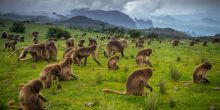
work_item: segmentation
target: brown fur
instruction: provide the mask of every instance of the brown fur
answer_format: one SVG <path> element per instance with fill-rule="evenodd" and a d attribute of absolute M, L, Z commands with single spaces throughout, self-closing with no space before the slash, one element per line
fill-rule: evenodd
<path fill-rule="evenodd" d="M 193 79 L 194 83 L 209 83 L 209 80 L 205 77 L 207 77 L 207 71 L 210 70 L 211 70 L 212 66 L 212 64 L 206 61 L 206 62 L 203 63 L 197 66 L 196 67 L 193 72 Z"/>
<path fill-rule="evenodd" d="M 23 86 L 19 92 L 19 104 L 21 105 L 17 106 L 15 105 L 13 101 L 9 101 L 8 103 L 8 107 L 11 108 L 17 108 L 23 110 L 45 110 L 44 108 L 44 104 L 47 100 L 42 96 L 39 94 L 40 90 L 44 87 L 43 86 L 42 82 L 38 79 L 33 79 L 35 80 L 32 80 Z"/>
<path fill-rule="evenodd" d="M 75 39 L 71 38 L 67 40 L 66 39 L 65 45 L 66 43 L 66 48 L 74 47 L 74 40 Z"/>
<path fill-rule="evenodd" d="M 178 46 L 179 42 L 179 40 L 173 40 L 172 42 L 172 46 L 174 49 L 174 46 Z"/>
<path fill-rule="evenodd" d="M 79 47 L 84 47 L 84 44 L 85 40 L 80 40 L 78 46 Z"/>
<path fill-rule="evenodd" d="M 46 40 L 48 41 L 52 41 L 56 42 L 57 40 L 57 38 L 53 37 L 50 38 Z"/>
<path fill-rule="evenodd" d="M 203 46 L 207 46 L 207 43 L 209 42 L 205 41 L 203 42 Z"/>
<path fill-rule="evenodd" d="M 96 39 L 92 38 L 89 38 L 89 42 L 88 46 L 98 45 L 97 44 L 97 43 Z"/>
<path fill-rule="evenodd" d="M 145 93 L 144 92 L 144 87 L 149 88 L 151 92 L 153 90 L 151 86 L 148 83 L 148 81 L 151 77 L 153 72 L 152 69 L 148 68 L 144 68 L 146 69 L 143 69 L 135 71 L 130 75 L 128 77 L 126 84 L 126 92 L 119 92 L 108 89 L 103 89 L 103 92 L 106 93 L 113 93 L 120 94 L 135 95 L 142 95 L 142 97 Z"/>
<path fill-rule="evenodd" d="M 119 69 L 119 66 L 117 64 L 119 60 L 119 56 L 113 56 L 109 58 L 108 63 L 108 69 L 111 70 L 115 70 Z"/>
<path fill-rule="evenodd" d="M 78 48 L 73 56 L 73 58 L 76 62 L 77 60 L 79 67 L 81 65 L 81 61 L 84 57 L 85 58 L 84 61 L 84 66 L 86 66 L 87 58 L 87 57 L 91 55 L 94 61 L 100 66 L 100 64 L 96 57 L 96 51 L 98 51 L 97 46 L 93 45 L 95 46 L 84 47 Z"/>
<path fill-rule="evenodd" d="M 14 52 L 17 42 L 18 41 L 6 41 L 4 45 L 4 49 L 8 49 L 9 51 L 10 47 Z"/>
<path fill-rule="evenodd" d="M 147 64 L 152 67 L 152 65 L 149 60 L 146 59 L 146 57 L 149 57 L 152 53 L 152 49 L 148 48 L 149 49 L 144 49 L 138 52 L 136 58 L 136 62 L 138 66 L 145 66 Z"/>
<path fill-rule="evenodd" d="M 32 56 L 32 60 L 35 61 L 39 61 L 37 60 L 43 59 L 47 61 L 49 61 L 50 58 L 51 60 L 54 56 L 56 59 L 57 55 L 57 49 L 55 43 L 50 41 L 50 42 L 41 43 L 37 44 L 29 45 L 31 46 L 24 47 L 24 49 L 22 53 L 18 58 L 18 60 L 25 60 L 22 58 L 25 58 L 28 53 Z M 23 48 L 20 48 L 16 50 L 9 56 L 11 56 L 17 51 Z"/>
<path fill-rule="evenodd" d="M 127 40 L 121 39 L 123 40 L 112 40 L 107 43 L 104 54 L 106 56 L 104 57 L 109 57 L 112 52 L 113 52 L 114 55 L 116 52 L 120 52 L 123 57 L 124 57 L 124 50 L 127 46 Z"/>
<path fill-rule="evenodd" d="M 38 37 L 33 37 L 32 41 L 34 45 L 35 44 L 38 44 L 39 42 L 37 38 Z"/>

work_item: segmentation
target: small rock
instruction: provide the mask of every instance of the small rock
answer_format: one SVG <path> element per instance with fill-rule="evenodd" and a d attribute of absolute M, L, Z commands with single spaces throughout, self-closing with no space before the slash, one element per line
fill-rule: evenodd
<path fill-rule="evenodd" d="M 94 102 L 87 102 L 86 101 L 85 106 L 90 107 L 92 107 L 96 105 Z"/>
<path fill-rule="evenodd" d="M 213 87 L 214 90 L 219 91 L 220 89 L 220 87 Z"/>

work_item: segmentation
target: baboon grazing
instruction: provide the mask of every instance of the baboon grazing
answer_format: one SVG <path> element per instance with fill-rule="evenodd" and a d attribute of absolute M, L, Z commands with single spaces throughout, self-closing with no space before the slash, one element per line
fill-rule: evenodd
<path fill-rule="evenodd" d="M 172 46 L 174 49 L 174 46 L 178 46 L 179 40 L 173 40 L 172 42 Z"/>
<path fill-rule="evenodd" d="M 119 68 L 118 64 L 117 64 L 119 60 L 119 56 L 115 56 L 117 55 L 110 57 L 108 61 L 108 65 L 107 65 L 109 70 L 115 70 L 119 69 Z"/>
<path fill-rule="evenodd" d="M 213 65 L 209 62 L 207 61 L 203 63 L 195 67 L 195 68 L 193 72 L 193 79 L 194 83 L 209 83 L 210 82 L 207 78 L 207 71 L 210 70 L 211 70 L 212 66 Z"/>
<path fill-rule="evenodd" d="M 148 48 L 149 49 L 144 49 L 138 52 L 136 58 L 136 62 L 138 66 L 145 66 L 147 63 L 151 68 L 152 66 L 151 62 L 147 59 L 145 58 L 148 57 L 152 54 L 152 49 Z"/>
<path fill-rule="evenodd" d="M 97 43 L 96 39 L 92 38 L 87 39 L 89 40 L 89 42 L 88 46 L 98 45 L 97 44 Z"/>
<path fill-rule="evenodd" d="M 22 59 L 25 58 L 28 53 L 32 56 L 32 60 L 36 62 L 37 61 L 41 59 L 43 59 L 47 61 L 50 61 L 48 60 L 54 58 L 52 57 L 56 58 L 57 56 L 57 49 L 55 45 L 55 43 L 50 41 L 50 42 L 41 43 L 37 44 L 35 44 L 25 47 L 17 49 L 9 56 L 11 56 L 17 51 L 23 49 L 24 49 L 20 56 L 19 55 L 18 60 L 28 60 L 26 59 Z"/>
<path fill-rule="evenodd" d="M 4 45 L 4 49 L 8 49 L 9 51 L 10 47 L 14 52 L 17 42 L 18 41 L 13 41 L 15 40 L 11 41 L 6 41 Z"/>
<path fill-rule="evenodd" d="M 153 89 L 148 83 L 148 81 L 151 77 L 153 72 L 152 69 L 148 68 L 144 68 L 146 69 L 142 69 L 134 71 L 130 76 L 129 74 L 126 84 L 126 92 L 119 92 L 108 89 L 103 89 L 103 92 L 106 93 L 124 94 L 129 95 L 137 95 L 141 96 L 145 95 L 144 91 L 144 87 L 149 88 L 151 92 Z"/>
<path fill-rule="evenodd" d="M 75 39 L 71 38 L 67 40 L 66 39 L 65 45 L 66 43 L 66 48 L 74 47 L 74 40 Z"/>
<path fill-rule="evenodd" d="M 73 55 L 73 59 L 78 62 L 79 67 L 81 65 L 81 61 L 84 57 L 85 58 L 84 61 L 84 66 L 86 66 L 87 61 L 87 57 L 91 55 L 94 61 L 100 66 L 101 65 L 97 59 L 96 56 L 96 50 L 98 53 L 98 49 L 96 45 L 92 45 L 94 46 L 82 47 L 77 49 L 75 53 L 74 51 L 75 54 Z"/>
<path fill-rule="evenodd" d="M 33 79 L 22 87 L 21 88 L 19 92 L 19 106 L 15 105 L 15 102 L 13 101 L 9 101 L 8 103 L 8 107 L 11 108 L 18 108 L 20 110 L 44 110 L 45 108 L 44 109 L 44 104 L 47 100 L 41 95 L 39 93 L 42 88 L 43 90 L 43 85 L 41 81 L 38 79 Z"/>
<path fill-rule="evenodd" d="M 41 71 L 39 78 L 42 82 L 45 89 L 46 88 L 50 88 L 51 84 L 52 84 L 53 76 L 55 76 L 59 78 L 60 78 L 61 70 L 61 69 L 60 65 L 56 64 L 52 64 L 45 66 Z"/>
<path fill-rule="evenodd" d="M 121 39 L 123 40 L 112 40 L 107 43 L 104 54 L 105 57 L 109 57 L 112 52 L 113 52 L 114 55 L 116 52 L 120 52 L 123 57 L 124 57 L 124 50 L 127 46 L 127 40 Z"/>
<path fill-rule="evenodd" d="M 6 39 L 8 36 L 7 32 L 2 32 L 1 37 L 1 38 Z"/>
<path fill-rule="evenodd" d="M 207 46 L 207 43 L 209 42 L 205 41 L 203 42 L 203 46 Z"/>
<path fill-rule="evenodd" d="M 85 40 L 80 40 L 78 46 L 79 47 L 84 47 L 84 44 Z"/>

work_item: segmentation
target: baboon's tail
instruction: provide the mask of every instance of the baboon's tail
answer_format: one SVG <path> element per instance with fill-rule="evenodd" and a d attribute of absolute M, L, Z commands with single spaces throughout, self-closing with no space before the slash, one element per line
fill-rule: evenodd
<path fill-rule="evenodd" d="M 126 95 L 126 92 L 120 92 L 108 89 L 103 89 L 102 91 L 105 93 L 112 93 L 117 94 Z"/>
<path fill-rule="evenodd" d="M 15 108 L 22 109 L 20 106 L 17 106 L 14 100 L 10 100 L 7 104 L 7 107 L 11 108 Z"/>
<path fill-rule="evenodd" d="M 19 50 L 26 48 L 24 47 L 16 49 L 12 54 L 9 55 L 10 58 L 15 52 L 17 52 Z"/>

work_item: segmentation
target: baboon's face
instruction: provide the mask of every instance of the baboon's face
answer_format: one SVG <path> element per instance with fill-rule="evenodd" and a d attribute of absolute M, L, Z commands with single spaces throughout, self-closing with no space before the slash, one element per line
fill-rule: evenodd
<path fill-rule="evenodd" d="M 205 62 L 203 65 L 206 69 L 211 70 L 212 66 L 212 64 L 208 62 Z"/>
<path fill-rule="evenodd" d="M 31 89 L 33 93 L 39 93 L 39 92 L 43 87 L 43 85 L 41 81 L 39 80 L 34 80 L 31 85 Z"/>

